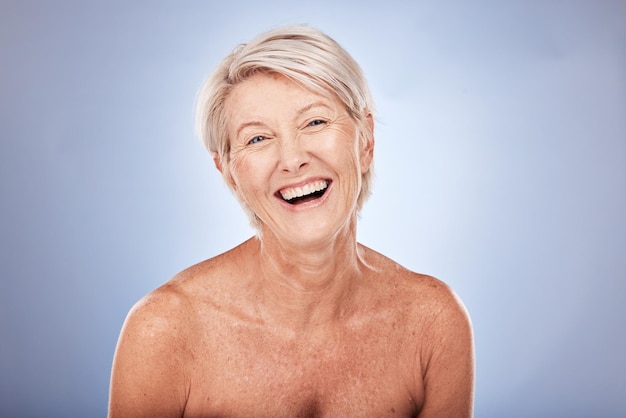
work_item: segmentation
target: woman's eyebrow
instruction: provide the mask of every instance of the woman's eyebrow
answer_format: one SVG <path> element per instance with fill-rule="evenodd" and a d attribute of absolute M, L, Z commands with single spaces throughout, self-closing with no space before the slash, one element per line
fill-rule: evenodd
<path fill-rule="evenodd" d="M 329 107 L 325 102 L 321 101 L 316 101 L 299 109 L 296 113 L 296 117 L 316 107 L 324 107 L 330 109 L 330 105 Z"/>
<path fill-rule="evenodd" d="M 237 128 L 236 133 L 236 137 L 239 137 L 242 131 L 247 128 L 250 127 L 266 127 L 268 126 L 264 123 L 260 121 L 250 121 L 248 122 L 243 123 Z"/>

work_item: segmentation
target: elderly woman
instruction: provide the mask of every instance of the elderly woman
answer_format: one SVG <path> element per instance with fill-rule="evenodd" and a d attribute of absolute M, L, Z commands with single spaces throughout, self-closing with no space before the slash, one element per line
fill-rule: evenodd
<path fill-rule="evenodd" d="M 370 193 L 374 142 L 373 103 L 364 77 L 357 63 L 333 40 L 313 28 L 290 25 L 264 34 L 232 51 L 205 84 L 198 98 L 198 125 L 202 137 L 224 179 L 251 218 L 258 234 L 233 249 L 189 268 L 146 296 L 130 311 L 119 340 L 112 372 L 109 417 L 471 417 L 473 407 L 473 342 L 469 318 L 460 301 L 446 285 L 434 278 L 414 273 L 356 241 L 357 214 Z"/>

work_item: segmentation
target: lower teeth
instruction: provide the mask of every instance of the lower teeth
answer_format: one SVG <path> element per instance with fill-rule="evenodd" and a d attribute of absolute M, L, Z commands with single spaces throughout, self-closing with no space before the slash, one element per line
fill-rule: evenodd
<path fill-rule="evenodd" d="M 316 199 L 322 196 L 324 193 L 326 189 L 319 191 L 304 196 L 296 197 L 285 201 L 291 204 L 295 204 Z"/>

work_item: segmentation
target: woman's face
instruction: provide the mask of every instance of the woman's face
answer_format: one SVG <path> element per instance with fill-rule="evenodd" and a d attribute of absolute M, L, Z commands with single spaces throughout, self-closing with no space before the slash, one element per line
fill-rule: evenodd
<path fill-rule="evenodd" d="M 357 124 L 337 98 L 308 90 L 282 76 L 273 74 L 256 74 L 235 87 L 225 102 L 231 153 L 231 165 L 232 185 L 241 198 L 253 211 L 261 221 L 263 234 L 273 233 L 277 238 L 301 245 L 331 238 L 346 228 L 354 228 L 357 198 L 361 187 L 361 176 L 370 167 L 373 143 L 359 140 L 360 133 Z M 367 129 L 371 129 L 371 117 L 368 117 Z"/>

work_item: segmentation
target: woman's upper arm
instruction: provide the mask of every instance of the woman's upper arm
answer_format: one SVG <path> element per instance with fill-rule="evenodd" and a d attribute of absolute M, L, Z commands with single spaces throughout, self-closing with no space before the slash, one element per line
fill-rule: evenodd
<path fill-rule="evenodd" d="M 109 402 L 109 418 L 154 417 L 181 417 L 186 403 L 187 387 L 185 372 L 188 357 L 184 316 L 180 314 L 185 311 L 185 299 L 174 292 L 166 290 L 157 290 L 145 298 L 131 309 L 122 328 L 114 357 L 111 378 Z"/>
<path fill-rule="evenodd" d="M 470 318 L 463 304 L 450 289 L 445 286 L 439 300 L 437 312 L 432 323 L 428 327 L 422 361 L 423 365 L 424 403 L 419 418 L 473 418 L 474 378 L 474 354 L 473 335 Z"/>

